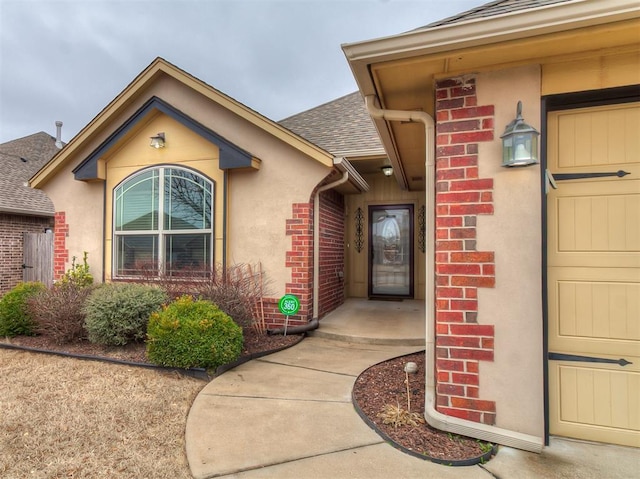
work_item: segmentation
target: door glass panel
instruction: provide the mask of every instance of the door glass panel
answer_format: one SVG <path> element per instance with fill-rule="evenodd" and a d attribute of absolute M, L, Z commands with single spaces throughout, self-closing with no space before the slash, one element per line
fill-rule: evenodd
<path fill-rule="evenodd" d="M 410 296 L 413 294 L 412 287 L 412 220 L 411 207 L 394 207 L 392 208 L 372 209 L 370 216 L 371 238 L 371 280 L 370 291 L 371 295 Z"/>

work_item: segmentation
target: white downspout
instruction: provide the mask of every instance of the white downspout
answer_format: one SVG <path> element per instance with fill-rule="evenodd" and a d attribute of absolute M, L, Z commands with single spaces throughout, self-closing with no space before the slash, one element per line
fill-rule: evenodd
<path fill-rule="evenodd" d="M 367 95 L 364 100 L 369 113 L 373 118 L 391 121 L 404 121 L 421 122 L 425 125 L 426 175 L 426 242 L 428 254 L 426 256 L 426 309 L 426 360 L 431 366 L 426 368 L 425 410 L 424 415 L 426 420 L 432 427 L 445 431 L 533 452 L 541 452 L 544 442 L 542 438 L 445 415 L 436 410 L 435 377 L 435 319 L 434 315 L 435 295 L 435 221 L 434 213 L 435 189 L 435 163 L 434 159 L 435 141 L 435 126 L 433 118 L 424 111 L 385 110 L 376 106 L 376 95 Z"/>
<path fill-rule="evenodd" d="M 333 188 L 348 181 L 349 177 L 348 171 L 343 171 L 342 177 L 334 182 L 319 187 L 314 197 L 313 236 L 313 312 L 312 319 L 317 319 L 319 312 L 319 272 L 320 246 L 319 242 L 320 232 L 320 220 L 319 216 L 320 212 L 320 207 L 319 202 L 321 193 L 325 191 Z"/>

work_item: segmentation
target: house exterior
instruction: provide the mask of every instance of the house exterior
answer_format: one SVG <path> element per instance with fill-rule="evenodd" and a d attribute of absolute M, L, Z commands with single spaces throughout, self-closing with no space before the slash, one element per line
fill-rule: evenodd
<path fill-rule="evenodd" d="M 640 447 L 640 48 L 640 4 L 630 0 L 498 0 L 461 14 L 396 36 L 343 45 L 343 49 L 403 190 L 425 193 L 427 209 L 426 248 L 427 358 L 435 367 L 427 371 L 426 420 L 438 428 L 539 452 L 550 434 Z M 514 117 L 520 100 L 524 120 L 539 132 L 539 162 L 521 167 L 503 167 L 502 133 Z"/>
<path fill-rule="evenodd" d="M 345 231 L 355 229 L 350 197 L 368 195 L 372 188 L 354 166 L 358 160 L 388 184 L 398 198 L 405 194 L 378 167 L 386 158 L 359 93 L 309 112 L 305 117 L 324 127 L 336 128 L 333 107 L 343 111 L 355 103 L 359 110 L 351 122 L 342 121 L 343 128 L 373 143 L 370 148 L 361 140 L 337 144 L 303 136 L 311 131 L 292 117 L 279 125 L 162 59 L 158 57 L 31 179 L 31 185 L 45 192 L 55 205 L 55 278 L 70 267 L 72 256 L 81 257 L 86 250 L 93 277 L 103 281 L 129 281 L 144 276 L 200 274 L 220 265 L 260 264 L 272 291 L 270 296 L 263 298 L 266 321 L 273 326 L 283 324 L 286 318 L 278 311 L 278 299 L 285 294 L 298 295 L 301 305 L 297 314 L 287 319 L 290 325 L 321 317 L 342 303 L 346 294 L 367 296 L 366 275 L 353 280 L 346 266 L 351 264 Z M 402 265 L 405 283 L 420 284 L 418 268 L 408 277 L 409 266 Z M 389 204 L 409 202 L 392 198 L 381 201 L 370 197 L 366 203 Z M 417 211 L 423 196 L 412 192 L 412 210 Z M 421 288 L 401 292 L 402 296 L 420 295 Z M 359 242 L 368 242 L 367 233 L 360 225 Z M 360 244 L 358 256 L 367 256 Z"/>
<path fill-rule="evenodd" d="M 343 203 L 344 231 L 337 240 L 344 243 L 344 256 L 339 261 L 344 272 L 344 290 L 336 292 L 350 298 L 409 298 L 423 300 L 425 288 L 425 256 L 424 227 L 425 199 L 423 190 L 417 189 L 409 192 L 394 175 L 386 176 L 382 169 L 390 167 L 390 162 L 359 92 L 355 92 L 278 122 L 304 138 L 339 157 L 344 158 L 352 165 L 367 184 L 367 189 L 355 194 L 344 195 Z M 320 264 L 329 259 L 321 248 Z M 385 241 L 383 231 L 392 233 Z"/>
<path fill-rule="evenodd" d="M 28 186 L 28 180 L 34 174 L 58 152 L 61 146 L 55 138 L 44 132 L 40 132 L 26 137 L 0 144 L 0 295 L 7 292 L 23 280 L 35 279 L 47 281 L 49 268 L 45 265 L 38 265 L 46 271 L 34 271 L 36 264 L 25 264 L 24 254 L 25 234 L 42 234 L 53 228 L 53 205 L 48 197 L 42 191 L 33 189 Z M 37 272 L 38 276 L 30 276 Z"/>

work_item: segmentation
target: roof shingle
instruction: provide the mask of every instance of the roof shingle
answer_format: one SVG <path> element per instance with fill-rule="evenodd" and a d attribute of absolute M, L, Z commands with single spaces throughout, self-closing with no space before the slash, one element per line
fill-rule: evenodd
<path fill-rule="evenodd" d="M 439 26 L 449 25 L 470 20 L 496 16 L 515 12 L 523 10 L 527 10 L 555 4 L 568 2 L 572 0 L 496 0 L 450 17 L 434 22 L 419 28 L 417 30 L 427 29 Z"/>
<path fill-rule="evenodd" d="M 359 92 L 355 92 L 342 97 L 306 111 L 297 114 L 280 121 L 279 124 L 334 155 L 347 157 L 356 155 L 360 156 L 366 152 L 373 154 L 380 154 L 384 151 L 375 127 L 367 111 L 363 100 Z"/>
<path fill-rule="evenodd" d="M 30 188 L 27 183 L 31 177 L 55 155 L 59 150 L 55 145 L 55 138 L 44 132 L 39 132 L 25 137 L 0 144 L 0 212 L 18 213 L 49 216 L 54 214 L 54 207 L 51 201 L 43 191 Z"/>

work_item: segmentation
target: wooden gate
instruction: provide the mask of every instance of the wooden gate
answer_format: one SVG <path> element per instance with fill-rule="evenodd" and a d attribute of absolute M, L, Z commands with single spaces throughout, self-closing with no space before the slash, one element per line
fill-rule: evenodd
<path fill-rule="evenodd" d="M 38 281 L 43 283 L 48 286 L 53 285 L 53 234 L 49 233 L 24 233 L 23 266 L 23 281 Z"/>

